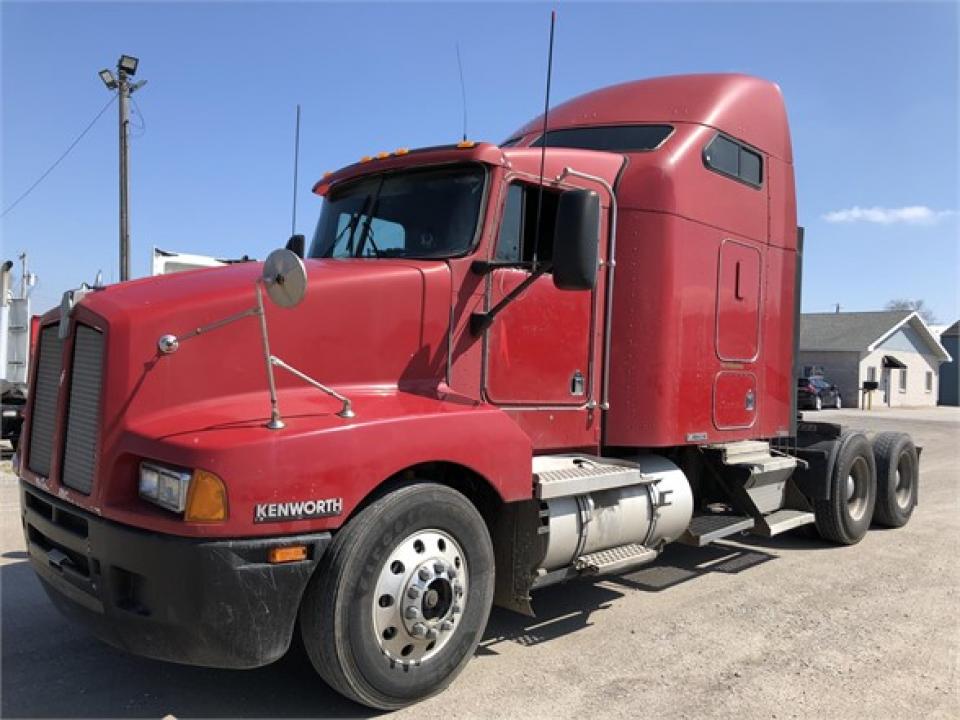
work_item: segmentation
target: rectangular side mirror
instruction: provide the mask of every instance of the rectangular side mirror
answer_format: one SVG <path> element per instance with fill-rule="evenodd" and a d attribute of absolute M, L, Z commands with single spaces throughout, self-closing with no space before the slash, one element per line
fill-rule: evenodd
<path fill-rule="evenodd" d="M 305 236 L 301 234 L 296 234 L 291 236 L 286 245 L 286 249 L 291 251 L 301 258 L 304 258 L 305 250 Z"/>
<path fill-rule="evenodd" d="M 554 285 L 560 290 L 592 290 L 596 285 L 597 280 L 600 222 L 600 198 L 594 190 L 567 190 L 559 196 L 552 259 L 552 270 Z"/>

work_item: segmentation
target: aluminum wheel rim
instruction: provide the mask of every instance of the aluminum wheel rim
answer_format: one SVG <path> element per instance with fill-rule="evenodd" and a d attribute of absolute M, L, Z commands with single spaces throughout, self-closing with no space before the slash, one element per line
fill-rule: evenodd
<path fill-rule="evenodd" d="M 909 505 L 912 494 L 912 483 L 909 462 L 909 458 L 905 452 L 900 456 L 896 471 L 896 478 L 895 495 L 898 506 L 902 509 L 906 509 Z"/>
<path fill-rule="evenodd" d="M 468 587 L 468 570 L 462 549 L 450 535 L 440 530 L 424 529 L 410 535 L 396 546 L 381 568 L 372 602 L 373 625 L 381 652 L 396 663 L 406 666 L 419 664 L 435 655 L 450 641 L 461 619 Z"/>
<path fill-rule="evenodd" d="M 869 492 L 869 467 L 864 457 L 857 457 L 851 467 L 846 482 L 848 515 L 854 520 L 860 520 L 865 514 L 867 507 L 867 499 Z"/>

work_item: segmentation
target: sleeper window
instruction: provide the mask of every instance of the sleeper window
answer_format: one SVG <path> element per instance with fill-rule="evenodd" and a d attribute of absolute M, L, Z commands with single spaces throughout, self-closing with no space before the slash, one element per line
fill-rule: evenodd
<path fill-rule="evenodd" d="M 763 162 L 760 154 L 733 140 L 723 135 L 717 134 L 704 150 L 703 160 L 706 167 L 719 173 L 741 181 L 759 189 L 762 183 L 763 172 L 762 168 Z"/>

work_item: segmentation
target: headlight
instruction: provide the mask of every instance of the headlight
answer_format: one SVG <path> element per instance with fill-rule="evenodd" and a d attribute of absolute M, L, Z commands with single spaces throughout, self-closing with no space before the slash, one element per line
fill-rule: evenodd
<path fill-rule="evenodd" d="M 185 510 L 187 494 L 192 473 L 165 467 L 149 462 L 143 462 L 140 466 L 139 491 L 140 496 L 149 501 L 174 512 L 181 513 Z"/>

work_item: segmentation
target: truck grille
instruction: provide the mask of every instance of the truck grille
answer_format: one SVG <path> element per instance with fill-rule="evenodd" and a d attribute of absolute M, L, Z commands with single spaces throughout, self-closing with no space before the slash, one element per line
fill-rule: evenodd
<path fill-rule="evenodd" d="M 42 477 L 49 477 L 57 415 L 57 408 L 59 396 L 59 381 L 62 365 L 62 342 L 58 336 L 58 326 L 52 325 L 44 328 L 40 333 L 38 350 L 39 354 L 30 425 L 31 431 L 29 449 L 28 468 Z"/>
<path fill-rule="evenodd" d="M 79 325 L 76 332 L 71 373 L 62 484 L 87 494 L 91 491 L 96 467 L 104 342 L 103 334 L 85 325 Z"/>

